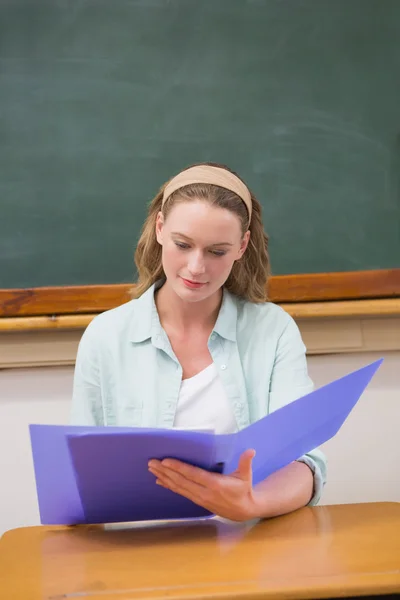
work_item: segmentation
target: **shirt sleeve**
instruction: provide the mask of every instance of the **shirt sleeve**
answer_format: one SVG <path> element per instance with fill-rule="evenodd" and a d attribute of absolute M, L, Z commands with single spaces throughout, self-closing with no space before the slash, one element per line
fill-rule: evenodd
<path fill-rule="evenodd" d="M 71 425 L 99 426 L 104 424 L 102 394 L 100 380 L 99 351 L 98 353 L 99 344 L 96 339 L 94 321 L 92 321 L 85 331 L 80 341 L 77 354 L 74 373 L 72 403 L 70 415 L 70 421 Z"/>
<path fill-rule="evenodd" d="M 279 340 L 272 373 L 270 386 L 269 407 L 270 413 L 287 404 L 313 391 L 314 385 L 308 374 L 306 355 L 306 348 L 302 340 L 300 332 L 294 320 L 288 315 L 287 324 L 281 335 Z M 306 463 L 313 473 L 314 481 L 314 489 L 312 498 L 309 505 L 316 505 L 320 500 L 326 480 L 326 458 L 320 449 L 316 448 L 299 458 L 298 461 Z"/>

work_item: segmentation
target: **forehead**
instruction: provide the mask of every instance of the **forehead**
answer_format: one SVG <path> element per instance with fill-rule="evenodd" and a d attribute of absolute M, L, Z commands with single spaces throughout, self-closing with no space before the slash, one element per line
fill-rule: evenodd
<path fill-rule="evenodd" d="M 191 237 L 207 236 L 208 238 L 223 235 L 229 239 L 220 239 L 216 241 L 231 241 L 231 238 L 236 238 L 241 235 L 240 219 L 236 214 L 227 209 L 211 205 L 209 202 L 199 201 L 182 202 L 174 205 L 169 213 L 165 223 L 170 231 L 179 232 Z"/>

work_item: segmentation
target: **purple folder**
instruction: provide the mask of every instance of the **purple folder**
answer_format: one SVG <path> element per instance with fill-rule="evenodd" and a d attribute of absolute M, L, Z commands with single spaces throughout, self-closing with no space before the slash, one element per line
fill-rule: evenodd
<path fill-rule="evenodd" d="M 255 484 L 333 437 L 339 430 L 384 359 L 380 359 L 288 404 L 235 434 L 216 435 L 212 433 L 173 429 L 31 425 L 30 431 L 40 515 L 42 524 L 69 524 L 119 522 L 161 519 L 175 519 L 208 517 L 212 514 L 187 499 L 156 485 L 154 476 L 148 470 L 148 461 L 152 458 L 172 457 L 214 472 L 230 473 L 237 468 L 239 456 L 246 449 L 253 448 L 257 451 L 253 463 L 253 480 Z"/>

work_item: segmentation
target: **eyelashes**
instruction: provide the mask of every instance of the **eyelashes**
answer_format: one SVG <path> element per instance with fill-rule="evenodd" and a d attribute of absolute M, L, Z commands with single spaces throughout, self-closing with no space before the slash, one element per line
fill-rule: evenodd
<path fill-rule="evenodd" d="M 186 243 L 174 241 L 175 245 L 182 251 L 190 249 L 190 246 Z M 213 256 L 218 257 L 222 257 L 226 255 L 226 252 L 222 250 L 210 250 L 209 253 Z"/>

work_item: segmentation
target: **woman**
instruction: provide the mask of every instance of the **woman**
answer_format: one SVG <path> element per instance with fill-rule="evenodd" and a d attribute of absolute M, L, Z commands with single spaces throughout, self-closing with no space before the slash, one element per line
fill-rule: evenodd
<path fill-rule="evenodd" d="M 218 433 L 229 433 L 244 427 L 312 390 L 312 381 L 308 378 L 304 344 L 292 318 L 278 306 L 267 301 L 266 288 L 269 271 L 268 240 L 263 228 L 260 204 L 243 181 L 227 167 L 205 162 L 186 169 L 166 183 L 151 203 L 135 255 L 139 278 L 132 301 L 97 316 L 85 331 L 79 346 L 74 379 L 72 423 L 83 425 L 211 428 Z M 315 450 L 272 475 L 256 486 L 252 487 L 252 448 L 242 454 L 236 473 L 229 475 L 210 473 L 175 460 L 150 461 L 149 468 L 159 484 L 188 498 L 219 516 L 238 521 L 280 515 L 318 502 L 325 479 L 325 462 L 320 450 Z"/>

